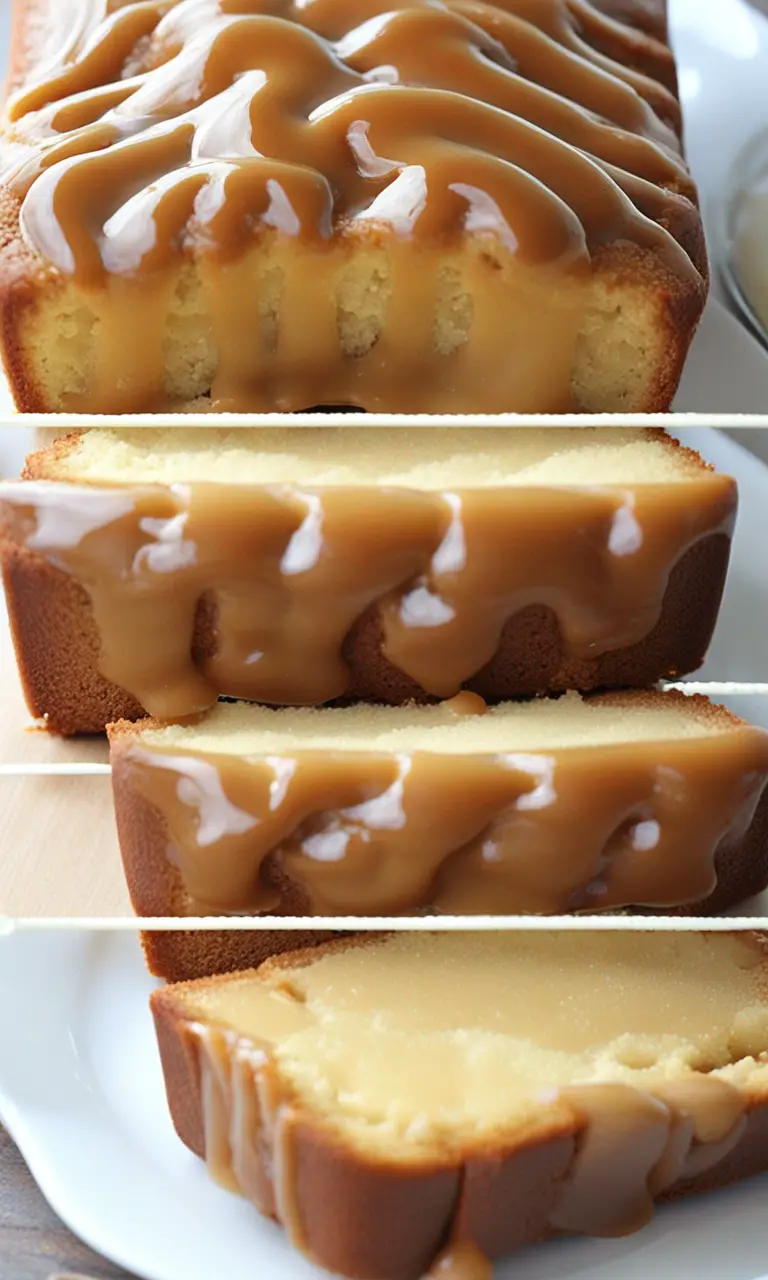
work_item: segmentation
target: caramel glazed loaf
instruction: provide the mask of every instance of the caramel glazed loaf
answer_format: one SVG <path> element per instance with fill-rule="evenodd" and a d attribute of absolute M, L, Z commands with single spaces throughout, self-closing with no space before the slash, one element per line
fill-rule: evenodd
<path fill-rule="evenodd" d="M 320 916 L 388 915 L 402 913 L 491 914 L 590 912 L 634 906 L 693 914 L 728 909 L 768 884 L 768 732 L 748 725 L 706 699 L 676 692 L 640 691 L 582 699 L 579 695 L 486 707 L 478 696 L 466 692 L 439 706 L 275 710 L 246 704 L 221 704 L 192 727 L 121 723 L 110 729 L 115 810 L 126 877 L 134 908 L 140 917 L 277 914 Z M 178 978 L 189 956 L 174 958 L 173 934 L 162 955 L 151 942 L 149 962 L 158 975 Z M 233 956 L 224 944 L 211 971 L 231 969 Z"/>
<path fill-rule="evenodd" d="M 169 721 L 197 714 L 223 695 L 271 704 L 312 705 L 354 698 L 400 703 L 415 699 L 450 698 L 466 686 L 490 701 L 576 689 L 644 687 L 694 670 L 704 658 L 721 601 L 737 499 L 736 485 L 660 432 L 603 429 L 340 429 L 89 430 L 30 457 L 23 482 L 7 482 L 0 491 L 0 554 L 16 649 L 30 710 L 59 733 L 103 732 L 109 722 L 146 715 Z"/>
<path fill-rule="evenodd" d="M 121 0 L 16 0 L 12 86 L 0 156 L 2 349 L 17 405 L 27 411 L 125 412 L 166 409 L 295 410 L 334 405 L 384 412 L 655 411 L 669 408 L 707 292 L 706 256 L 695 190 L 681 154 L 680 111 L 662 4 L 645 0 L 449 0 Z"/>
<path fill-rule="evenodd" d="M 331 1272 L 366 1280 L 415 1280 L 427 1274 L 456 1280 L 490 1280 L 491 1261 L 557 1233 L 621 1237 L 647 1224 L 656 1202 L 714 1189 L 768 1169 L 768 971 L 764 939 L 753 934 L 718 935 L 578 932 L 410 935 L 339 943 L 269 962 L 257 972 L 161 989 L 152 1000 L 171 1113 L 179 1135 L 224 1187 L 241 1192 L 265 1215 L 280 1221 L 294 1247 Z M 270 1235 L 276 1265 L 283 1258 Z M 566 1274 L 558 1251 L 557 1274 Z"/>

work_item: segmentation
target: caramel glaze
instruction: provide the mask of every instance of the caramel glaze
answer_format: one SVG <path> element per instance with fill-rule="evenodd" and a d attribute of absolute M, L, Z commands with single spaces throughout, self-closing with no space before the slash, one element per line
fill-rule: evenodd
<path fill-rule="evenodd" d="M 168 855 L 182 877 L 185 909 L 192 915 L 259 912 L 278 908 L 287 884 L 311 914 L 387 914 L 427 909 L 455 913 L 554 913 L 628 906 L 671 907 L 701 902 L 717 887 L 716 854 L 746 833 L 768 779 L 768 733 L 745 726 L 726 733 L 685 740 L 564 749 L 553 754 L 441 755 L 426 752 L 392 755 L 308 750 L 267 758 L 215 755 L 136 744 L 127 749 L 131 783 L 163 816 L 169 833 Z"/>
<path fill-rule="evenodd" d="M 491 1280 L 493 1268 L 491 1262 L 470 1240 L 457 1240 L 440 1255 L 428 1275 L 435 1280 Z"/>
<path fill-rule="evenodd" d="M 385 657 L 434 697 L 451 697 L 494 656 L 506 620 L 532 604 L 548 605 L 558 618 L 566 655 L 587 657 L 632 645 L 647 636 L 659 619 L 670 570 L 690 547 L 709 534 L 732 531 L 737 496 L 731 479 L 707 474 L 701 483 L 615 487 L 506 487 L 442 493 L 395 487 L 318 488 L 217 484 L 101 488 L 41 481 L 2 485 L 0 499 L 7 536 L 77 579 L 89 593 L 100 638 L 99 670 L 104 677 L 133 694 L 149 714 L 163 720 L 182 719 L 208 708 L 222 695 L 282 705 L 320 704 L 344 696 L 348 680 L 342 646 L 353 625 L 371 608 L 380 612 Z M 216 604 L 218 650 L 212 658 L 196 662 L 191 643 L 199 606 L 203 600 Z"/>
<path fill-rule="evenodd" d="M 714 1168 L 734 1150 L 746 1130 L 747 1098 L 741 1090 L 714 1076 L 693 1073 L 644 1088 L 623 1084 L 578 1084 L 550 1091 L 541 1104 L 570 1109 L 578 1136 L 574 1156 L 565 1174 L 548 1221 L 551 1232 L 618 1238 L 643 1228 L 652 1218 L 654 1201 L 678 1184 Z M 203 1096 L 206 1157 L 210 1173 L 217 1182 L 248 1197 L 263 1214 L 278 1218 L 296 1248 L 312 1253 L 303 1225 L 300 1190 L 301 1128 L 295 1121 L 300 1104 L 284 1095 L 268 1046 L 260 1050 L 226 1029 L 195 1024 L 190 1027 L 198 1058 Z M 487 1261 L 470 1240 L 454 1241 L 429 1274 L 459 1280 L 486 1280 L 491 1271 Z M 509 1135 L 505 1135 L 505 1151 L 509 1150 Z"/>
<path fill-rule="evenodd" d="M 653 251 L 675 278 L 696 283 L 700 273 L 668 229 L 696 197 L 673 129 L 676 101 L 660 84 L 605 57 L 588 43 L 606 33 L 633 48 L 638 36 L 579 0 L 315 0 L 308 4 L 282 0 L 96 0 L 64 36 L 61 50 L 9 104 L 2 173 L 19 197 L 22 234 L 35 255 L 85 291 L 102 348 L 87 391 L 70 394 L 73 411 L 109 404 L 110 412 L 163 407 L 167 324 L 184 262 L 198 264 L 218 362 L 210 397 L 217 408 L 263 409 L 349 403 L 372 409 L 402 393 L 402 408 L 434 407 L 436 390 L 460 389 L 471 371 L 474 387 L 508 385 L 505 408 L 571 408 L 570 380 L 594 253 L 616 242 Z M 386 320 L 351 349 L 340 340 L 343 313 L 361 302 L 339 292 L 339 246 L 373 253 L 368 289 L 385 291 Z M 473 268 L 449 257 L 467 232 L 486 248 Z M 239 262 L 254 247 L 265 251 L 252 291 L 244 288 Z M 501 290 L 511 291 L 502 263 L 514 262 L 517 302 L 505 301 L 505 324 L 498 325 Z M 459 309 L 458 330 L 436 339 L 437 316 Z M 489 305 L 472 308 L 480 270 Z M 388 264 L 373 260 L 384 245 Z"/>

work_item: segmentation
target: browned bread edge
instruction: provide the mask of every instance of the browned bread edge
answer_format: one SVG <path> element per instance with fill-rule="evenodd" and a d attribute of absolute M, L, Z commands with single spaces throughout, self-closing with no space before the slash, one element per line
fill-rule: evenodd
<path fill-rule="evenodd" d="M 266 960 L 299 949 L 318 946 L 339 935 L 325 930 L 298 930 L 294 931 L 259 929 L 234 931 L 226 929 L 192 929 L 179 932 L 166 930 L 146 930 L 141 933 L 141 940 L 148 969 L 154 976 L 176 984 L 213 975 L 221 975 L 256 968 Z"/>
<path fill-rule="evenodd" d="M 307 1253 L 328 1270 L 371 1280 L 420 1280 L 452 1236 L 468 1237 L 492 1259 L 548 1237 L 549 1218 L 577 1150 L 579 1130 L 576 1124 L 559 1122 L 510 1148 L 487 1140 L 467 1148 L 460 1159 L 447 1155 L 444 1163 L 398 1164 L 393 1160 L 368 1158 L 344 1145 L 338 1137 L 295 1102 L 290 1105 L 290 1133 L 293 1156 L 293 1187 Z M 171 1115 L 179 1138 L 199 1157 L 206 1156 L 198 1049 L 180 998 L 185 985 L 155 991 L 151 1001 Z M 752 1098 L 744 1135 L 731 1153 L 712 1170 L 676 1184 L 661 1197 L 662 1202 L 714 1190 L 768 1169 L 768 1099 Z M 267 1143 L 261 1153 L 263 1179 L 270 1185 L 275 1150 Z M 289 967 L 307 957 L 287 954 L 272 963 Z M 270 1214 L 277 1219 L 275 1203 Z"/>

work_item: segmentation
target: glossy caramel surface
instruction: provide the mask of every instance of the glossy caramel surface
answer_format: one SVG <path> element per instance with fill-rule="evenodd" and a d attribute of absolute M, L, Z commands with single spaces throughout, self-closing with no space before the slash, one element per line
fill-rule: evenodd
<path fill-rule="evenodd" d="M 373 612 L 381 629 L 381 650 L 390 664 L 435 698 L 452 697 L 495 656 L 506 622 L 532 604 L 548 606 L 557 617 L 565 655 L 586 658 L 641 642 L 659 621 L 670 572 L 688 550 L 710 534 L 730 535 L 737 505 L 733 480 L 705 471 L 686 484 L 509 486 L 432 491 L 376 484 L 337 486 L 193 484 L 104 486 L 35 481 L 4 485 L 0 495 L 6 538 L 74 578 L 88 592 L 99 639 L 99 673 L 132 695 L 150 715 L 169 721 L 195 715 L 224 695 L 272 704 L 313 705 L 343 697 L 350 681 L 343 648 L 356 623 Z M 215 652 L 203 659 L 194 652 L 193 639 L 201 608 L 215 621 Z"/>
<path fill-rule="evenodd" d="M 472 408 L 569 408 L 578 339 L 586 320 L 594 258 L 608 245 L 652 256 L 647 278 L 698 287 L 699 273 L 669 227 L 687 217 L 694 192 L 676 135 L 677 101 L 659 82 L 631 69 L 639 36 L 579 0 L 310 0 L 94 0 L 86 6 L 56 0 L 47 53 L 8 105 L 1 172 L 19 201 L 21 234 L 39 263 L 78 285 L 100 357 L 66 399 L 70 408 L 153 409 L 174 399 L 167 375 L 168 346 L 188 332 L 207 354 L 184 348 L 183 360 L 210 362 L 215 408 L 305 408 L 315 403 L 446 409 L 473 392 Z M 627 61 L 600 52 L 607 40 Z M 257 252 L 246 281 L 239 267 Z M 505 343 L 496 330 L 503 306 Z"/>
<path fill-rule="evenodd" d="M 700 736 L 599 744 L 577 746 L 529 749 L 510 715 L 506 746 L 498 750 L 442 753 L 438 736 L 432 750 L 366 750 L 364 746 L 312 749 L 312 740 L 286 751 L 229 755 L 117 738 L 121 796 L 130 786 L 161 816 L 170 862 L 183 890 L 176 909 L 194 916 L 284 911 L 324 915 L 384 915 L 428 910 L 458 914 L 548 914 L 639 906 L 670 908 L 702 902 L 717 886 L 717 855 L 745 836 L 768 781 L 768 733 L 737 721 Z M 482 700 L 464 692 L 449 705 L 470 730 L 483 712 Z M 632 737 L 631 707 L 615 712 L 626 717 L 627 739 Z"/>

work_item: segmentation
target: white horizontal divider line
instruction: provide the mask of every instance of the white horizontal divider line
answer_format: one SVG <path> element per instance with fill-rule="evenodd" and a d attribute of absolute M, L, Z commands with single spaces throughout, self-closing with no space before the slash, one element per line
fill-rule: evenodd
<path fill-rule="evenodd" d="M 111 766 L 107 763 L 68 762 L 62 763 L 30 763 L 24 762 L 17 764 L 0 764 L 0 777 L 69 776 L 102 776 L 111 774 Z"/>
<path fill-rule="evenodd" d="M 661 682 L 661 688 L 665 691 L 680 691 L 689 695 L 702 694 L 709 696 L 729 696 L 752 695 L 764 696 L 768 695 L 768 682 L 739 682 L 735 681 L 719 682 L 706 681 L 702 682 L 686 681 L 688 682 Z"/>
<path fill-rule="evenodd" d="M 379 427 L 383 425 L 406 428 L 415 426 L 464 427 L 471 425 L 505 427 L 575 427 L 587 429 L 594 426 L 639 427 L 661 427 L 673 432 L 687 427 L 736 428 L 768 428 L 768 414 L 699 413 L 611 414 L 546 414 L 538 415 L 515 413 L 485 414 L 378 414 L 321 412 L 288 414 L 282 413 L 259 414 L 255 422 L 253 415 L 232 413 L 193 414 L 163 414 L 163 426 L 186 428 L 196 426 L 217 427 L 278 427 L 300 428 L 304 426 L 361 427 Z M 77 427 L 157 428 L 157 415 L 107 415 L 79 414 Z M 55 428 L 61 425 L 71 430 L 72 418 L 67 414 L 10 413 L 0 416 L 0 432 L 8 428 L 23 426 Z"/>
<path fill-rule="evenodd" d="M 0 778 L 47 776 L 55 777 L 98 776 L 108 776 L 112 772 L 109 763 L 74 762 L 22 763 L 0 763 Z M 768 682 L 661 682 L 661 688 L 666 691 L 679 691 L 689 695 L 702 694 L 715 697 L 751 695 L 768 696 Z"/>
<path fill-rule="evenodd" d="M 0 936 L 17 932 L 49 932 L 64 929 L 95 930 L 105 932 L 155 931 L 178 932 L 225 929 L 234 932 L 284 931 L 375 932 L 456 932 L 522 930 L 533 931 L 680 931 L 731 932 L 746 929 L 759 929 L 763 917 L 688 917 L 617 915 L 604 914 L 597 916 L 584 915 L 568 916 L 397 916 L 291 917 L 287 916 L 135 918 L 131 917 L 107 918 L 21 918 L 0 917 Z"/>

